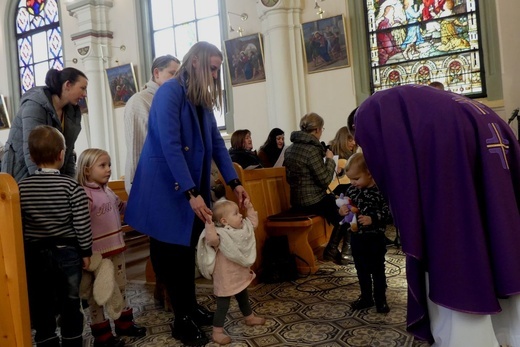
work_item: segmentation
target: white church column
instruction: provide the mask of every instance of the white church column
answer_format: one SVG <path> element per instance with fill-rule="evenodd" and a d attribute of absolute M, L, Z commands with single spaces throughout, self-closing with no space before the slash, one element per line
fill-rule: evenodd
<path fill-rule="evenodd" d="M 277 4 L 271 7 L 264 6 L 260 0 L 257 4 L 257 8 L 262 27 L 265 61 L 268 110 L 269 128 L 278 127 L 289 133 L 289 129 L 298 129 L 299 120 L 307 111 L 304 65 L 301 32 L 301 14 L 304 5 L 302 1 L 296 0 L 280 0 Z"/>
<path fill-rule="evenodd" d="M 71 36 L 84 67 L 83 71 L 89 80 L 87 101 L 88 107 L 88 121 L 86 125 L 87 140 L 90 147 L 105 149 L 111 154 L 113 164 L 117 164 L 119 152 L 116 145 L 114 124 L 114 113 L 109 89 L 106 80 L 105 69 L 110 61 L 113 33 L 108 29 L 109 19 L 109 12 L 113 5 L 111 0 L 82 0 L 80 1 L 72 1 L 67 4 L 67 10 L 78 22 L 78 32 L 72 34 Z M 114 177 L 119 177 L 123 170 L 113 166 Z"/>

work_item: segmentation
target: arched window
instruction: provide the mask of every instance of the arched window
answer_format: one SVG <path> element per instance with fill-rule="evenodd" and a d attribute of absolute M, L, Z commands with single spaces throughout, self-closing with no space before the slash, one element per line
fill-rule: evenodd
<path fill-rule="evenodd" d="M 21 95 L 34 86 L 44 84 L 47 71 L 51 68 L 63 69 L 63 55 L 61 29 L 59 19 L 58 0 L 20 0 L 16 11 L 15 32 L 17 46 L 17 50 L 20 91 Z"/>

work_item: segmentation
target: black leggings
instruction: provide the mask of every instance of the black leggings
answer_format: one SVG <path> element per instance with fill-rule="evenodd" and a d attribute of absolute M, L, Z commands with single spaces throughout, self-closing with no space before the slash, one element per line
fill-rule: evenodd
<path fill-rule="evenodd" d="M 228 311 L 230 305 L 230 301 L 231 297 L 216 297 L 217 308 L 214 316 L 213 327 L 223 327 L 224 325 L 226 315 Z M 244 317 L 246 317 L 252 314 L 252 310 L 249 303 L 249 298 L 247 288 L 235 295 L 237 301 L 240 309 Z"/>

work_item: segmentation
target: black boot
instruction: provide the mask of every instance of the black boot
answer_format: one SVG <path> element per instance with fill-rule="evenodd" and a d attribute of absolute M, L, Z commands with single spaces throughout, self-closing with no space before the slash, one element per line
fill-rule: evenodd
<path fill-rule="evenodd" d="M 353 262 L 352 252 L 350 244 L 350 230 L 346 230 L 348 231 L 344 234 L 343 241 L 341 255 L 341 264 L 344 265 L 352 264 Z"/>
<path fill-rule="evenodd" d="M 323 253 L 323 260 L 328 261 L 339 261 L 341 257 L 341 254 L 338 248 L 340 242 L 343 237 L 343 230 L 342 226 L 338 225 L 333 228 L 330 239 Z"/>
<path fill-rule="evenodd" d="M 191 346 L 203 346 L 209 342 L 209 340 L 206 336 L 201 330 L 194 322 L 189 316 L 184 316 L 179 318 L 175 318 L 174 324 L 171 324 L 172 336 L 176 339 L 180 340 L 184 345 Z"/>
<path fill-rule="evenodd" d="M 60 341 L 58 336 L 54 336 L 54 337 L 46 339 L 45 340 L 40 342 L 36 341 L 36 346 L 39 347 L 60 347 Z"/>
<path fill-rule="evenodd" d="M 62 336 L 62 347 L 82 347 L 83 345 L 83 337 L 81 336 L 79 336 L 75 338 L 66 338 Z"/>
<path fill-rule="evenodd" d="M 194 311 L 193 311 L 191 316 L 193 320 L 197 325 L 202 326 L 208 326 L 213 325 L 213 323 L 214 313 L 207 310 L 202 306 L 198 304 L 197 304 Z"/>

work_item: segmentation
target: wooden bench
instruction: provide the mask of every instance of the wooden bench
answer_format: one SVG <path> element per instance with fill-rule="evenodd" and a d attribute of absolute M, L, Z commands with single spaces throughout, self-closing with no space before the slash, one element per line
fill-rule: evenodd
<path fill-rule="evenodd" d="M 140 233 L 130 226 L 125 223 L 124 222 L 122 214 L 121 219 L 122 230 L 125 234 L 125 241 L 127 245 L 132 242 L 147 238 L 147 236 Z M 125 188 L 125 184 L 124 180 L 114 180 L 108 182 L 108 187 L 123 201 L 128 201 L 128 195 Z M 155 274 L 149 258 L 148 259 L 146 265 L 145 273 L 147 282 L 156 282 Z"/>
<path fill-rule="evenodd" d="M 0 219 L 1 223 L 0 238 L 0 346 L 32 346 L 32 341 L 27 288 L 22 226 L 19 192 L 17 182 L 8 174 L 0 172 Z"/>
<path fill-rule="evenodd" d="M 255 232 L 257 245 L 257 259 L 252 268 L 257 272 L 261 272 L 262 252 L 266 238 L 270 236 L 288 235 L 290 251 L 305 260 L 296 259 L 298 270 L 302 275 L 316 272 L 318 268 L 316 261 L 315 253 L 319 252 L 324 244 L 327 243 L 332 229 L 321 216 L 313 215 L 296 215 L 290 212 L 290 190 L 286 178 L 285 167 L 244 170 L 240 165 L 233 163 L 239 179 L 250 196 L 251 201 L 258 213 L 259 219 L 259 226 Z M 237 202 L 236 197 L 229 187 L 226 187 L 226 198 Z"/>

